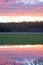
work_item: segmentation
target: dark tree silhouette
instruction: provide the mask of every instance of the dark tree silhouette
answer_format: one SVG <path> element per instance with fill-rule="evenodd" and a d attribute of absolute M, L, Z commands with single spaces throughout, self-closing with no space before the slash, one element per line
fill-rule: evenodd
<path fill-rule="evenodd" d="M 38 22 L 38 21 L 31 22 L 27 22 L 23 21 L 24 22 L 14 23 L 15 22 L 11 23 L 0 23 L 0 32 L 43 32 L 43 21 Z"/>

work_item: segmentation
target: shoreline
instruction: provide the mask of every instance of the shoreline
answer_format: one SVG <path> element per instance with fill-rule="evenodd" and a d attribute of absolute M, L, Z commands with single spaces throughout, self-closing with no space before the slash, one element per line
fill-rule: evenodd
<path fill-rule="evenodd" d="M 39 47 L 43 47 L 43 45 L 0 45 L 0 48 L 34 48 L 35 46 L 35 48 Z"/>

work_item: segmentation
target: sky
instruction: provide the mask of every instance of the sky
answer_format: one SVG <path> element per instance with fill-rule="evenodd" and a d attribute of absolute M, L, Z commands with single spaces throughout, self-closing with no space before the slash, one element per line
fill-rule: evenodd
<path fill-rule="evenodd" d="M 38 20 L 42 20 L 43 19 L 43 0 L 0 0 L 0 21 L 5 21 L 8 20 L 8 21 L 12 21 L 12 20 L 17 21 L 18 16 L 20 20 L 22 19 L 23 20 L 24 19 L 25 20 L 26 19 L 27 20 L 28 17 L 29 19 L 33 19 L 33 17 L 36 17 L 34 18 L 36 20 L 38 19 Z M 16 20 L 14 20 L 14 16 Z M 10 19 L 12 18 L 12 20 L 9 20 Z M 5 19 L 5 17 L 7 18 Z M 18 20 L 18 21 L 20 21 Z M 13 17 L 13 18 L 12 17 Z M 30 17 L 30 18 L 29 18 Z M 38 18 L 37 17 L 38 17 Z M 41 17 L 41 18 L 40 18 Z M 37 18 L 37 19 L 36 18 Z M 39 18 L 40 18 L 40 19 Z M 3 20 L 2 20 L 3 19 Z"/>

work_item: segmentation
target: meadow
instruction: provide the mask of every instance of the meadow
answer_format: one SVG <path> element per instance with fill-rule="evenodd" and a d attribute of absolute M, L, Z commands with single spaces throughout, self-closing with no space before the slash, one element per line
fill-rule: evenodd
<path fill-rule="evenodd" d="M 22 44 L 24 45 L 25 44 L 43 44 L 43 33 L 27 33 L 23 32 L 25 33 L 0 33 L 0 45 L 10 44 L 14 45 L 13 44 L 15 45 Z"/>

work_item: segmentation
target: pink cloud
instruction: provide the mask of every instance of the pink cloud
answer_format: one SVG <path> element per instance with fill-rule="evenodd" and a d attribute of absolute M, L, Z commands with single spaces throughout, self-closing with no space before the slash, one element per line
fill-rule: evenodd
<path fill-rule="evenodd" d="M 43 15 L 43 6 L 38 5 L 36 6 L 37 5 L 32 6 L 28 5 L 24 5 L 24 3 L 22 6 L 22 3 L 15 3 L 21 1 L 19 0 L 9 0 L 8 2 L 4 2 L 4 0 L 0 0 L 0 15 L 12 15 L 10 16 L 17 15 Z M 15 4 L 12 6 L 10 5 Z M 34 0 L 35 2 L 37 1 L 35 0 Z M 16 7 L 16 5 L 17 5 L 17 6 Z M 37 11 L 36 12 L 36 10 L 37 10 Z"/>

